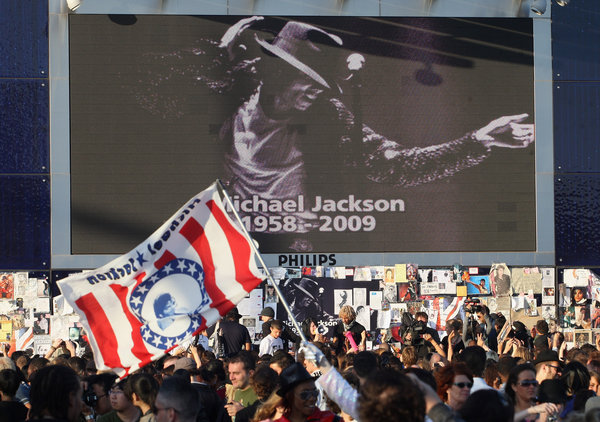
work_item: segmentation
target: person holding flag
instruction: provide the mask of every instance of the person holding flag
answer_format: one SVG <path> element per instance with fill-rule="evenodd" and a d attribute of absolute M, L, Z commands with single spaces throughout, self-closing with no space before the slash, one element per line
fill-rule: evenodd
<path fill-rule="evenodd" d="M 223 205 L 216 182 L 207 189 L 192 198 L 146 240 L 128 253 L 95 270 L 74 274 L 57 282 L 65 299 L 81 317 L 82 324 L 89 336 L 89 340 L 98 370 L 112 370 L 122 377 L 155 360 L 216 322 L 263 281 L 255 262 L 256 252 L 247 233 L 229 217 Z"/>

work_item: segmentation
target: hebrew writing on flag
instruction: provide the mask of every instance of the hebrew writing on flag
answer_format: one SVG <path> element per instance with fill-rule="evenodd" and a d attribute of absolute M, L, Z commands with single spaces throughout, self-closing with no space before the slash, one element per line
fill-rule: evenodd
<path fill-rule="evenodd" d="M 95 270 L 72 275 L 59 281 L 58 285 L 67 301 L 81 317 L 81 322 L 88 333 L 98 369 L 111 369 L 122 376 L 156 359 L 205 328 L 215 323 L 262 281 L 249 240 L 243 234 L 239 226 L 230 219 L 225 210 L 216 183 L 191 199 L 147 239 L 130 252 Z"/>

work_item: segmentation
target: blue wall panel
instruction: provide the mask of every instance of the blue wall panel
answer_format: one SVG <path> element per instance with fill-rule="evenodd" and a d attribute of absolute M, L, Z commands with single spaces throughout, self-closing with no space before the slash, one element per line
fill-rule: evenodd
<path fill-rule="evenodd" d="M 1 0 L 0 5 L 0 77 L 41 78 L 48 77 L 48 0 Z"/>
<path fill-rule="evenodd" d="M 598 216 L 600 201 L 600 148 L 598 138 L 600 131 L 600 42 L 600 3 L 596 0 L 579 0 L 570 2 L 566 7 L 553 6 L 552 38 L 553 42 L 553 79 L 555 183 L 555 232 L 556 264 L 560 266 L 600 266 L 600 220 Z"/>
<path fill-rule="evenodd" d="M 560 7 L 553 4 L 552 13 L 553 71 L 555 80 L 600 80 L 600 4 L 599 0 L 574 0 L 564 7 Z"/>
<path fill-rule="evenodd" d="M 48 269 L 50 265 L 50 199 L 49 166 L 49 117 L 48 0 L 32 0 L 22 1 L 2 0 L 0 4 L 0 203 L 2 207 L 0 214 L 0 268 L 8 270 Z"/>
<path fill-rule="evenodd" d="M 556 264 L 561 266 L 565 265 L 571 266 L 598 265 L 600 261 L 600 219 L 597 212 L 600 208 L 600 174 L 593 174 L 558 175 L 555 178 L 555 208 Z"/>
<path fill-rule="evenodd" d="M 0 214 L 0 269 L 48 269 L 50 262 L 50 184 L 47 176 L 5 176 L 0 176 L 0 203 L 2 207 Z"/>
<path fill-rule="evenodd" d="M 600 172 L 600 144 L 598 136 L 600 132 L 600 82 L 589 82 L 555 82 L 553 91 L 554 99 L 554 144 L 555 172 L 560 173 L 587 172 Z"/>
<path fill-rule="evenodd" d="M 0 174 L 15 173 L 49 173 L 49 100 L 48 81 L 43 79 L 0 79 L 0 132 Z"/>

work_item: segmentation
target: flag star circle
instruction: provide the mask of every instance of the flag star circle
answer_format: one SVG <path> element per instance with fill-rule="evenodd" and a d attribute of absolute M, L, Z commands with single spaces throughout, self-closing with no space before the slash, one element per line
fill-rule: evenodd
<path fill-rule="evenodd" d="M 142 302 L 139 296 L 132 296 L 130 302 L 132 305 L 132 306 L 137 308 L 141 307 L 142 303 Z"/>
<path fill-rule="evenodd" d="M 137 290 L 141 295 L 145 295 L 145 294 L 148 290 L 145 285 L 142 285 L 138 286 Z"/>
<path fill-rule="evenodd" d="M 146 327 L 145 326 L 142 330 L 142 335 L 144 339 L 149 340 L 152 336 L 149 329 Z"/>
<path fill-rule="evenodd" d="M 145 343 L 156 348 L 164 350 L 168 349 L 188 338 L 203 324 L 203 317 L 199 312 L 210 303 L 210 299 L 206 291 L 203 283 L 204 279 L 204 272 L 201 264 L 192 260 L 185 258 L 176 258 L 163 266 L 144 280 L 132 290 L 128 303 L 131 310 L 142 323 L 141 333 Z M 146 320 L 142 315 L 142 310 L 147 299 L 151 301 L 155 300 L 156 294 L 152 292 L 153 288 L 165 278 L 174 276 L 175 275 L 182 275 L 190 277 L 198 284 L 200 296 L 195 311 L 187 315 L 189 319 L 189 323 L 185 329 L 171 334 L 159 329 L 154 329 L 151 324 L 155 319 Z M 164 292 L 164 287 L 160 287 L 159 290 Z"/>

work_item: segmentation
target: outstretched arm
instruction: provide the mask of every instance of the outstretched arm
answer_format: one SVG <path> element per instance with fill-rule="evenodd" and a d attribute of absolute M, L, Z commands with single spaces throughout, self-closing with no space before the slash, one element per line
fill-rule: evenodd
<path fill-rule="evenodd" d="M 318 367 L 322 374 L 317 381 L 329 398 L 335 402 L 339 406 L 341 410 L 353 417 L 354 419 L 358 419 L 357 401 L 358 393 L 327 360 L 321 351 L 313 343 L 303 342 L 301 351 L 304 355 L 306 360 L 312 361 Z"/>
<path fill-rule="evenodd" d="M 481 286 L 469 280 L 466 280 L 466 282 L 470 284 L 476 288 L 479 292 L 480 294 L 481 292 Z"/>
<path fill-rule="evenodd" d="M 461 138 L 440 144 L 424 147 L 405 148 L 397 142 L 377 133 L 366 125 L 362 125 L 361 159 L 356 161 L 361 165 L 365 164 L 370 171 L 369 178 L 376 182 L 391 183 L 400 186 L 413 186 L 430 182 L 452 176 L 458 172 L 477 165 L 491 155 L 491 147 L 512 148 L 524 148 L 534 141 L 534 130 L 532 124 L 519 123 L 528 117 L 527 113 L 513 116 L 504 116 L 494 120 L 482 128 L 467 134 Z M 351 133 L 355 120 L 353 113 L 338 99 L 330 99 L 337 111 L 339 119 L 346 125 L 347 133 Z M 349 136 L 345 136 L 342 143 L 350 145 L 353 141 Z"/>

